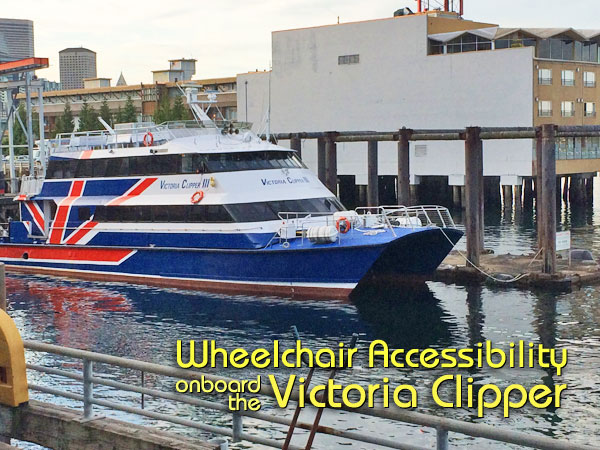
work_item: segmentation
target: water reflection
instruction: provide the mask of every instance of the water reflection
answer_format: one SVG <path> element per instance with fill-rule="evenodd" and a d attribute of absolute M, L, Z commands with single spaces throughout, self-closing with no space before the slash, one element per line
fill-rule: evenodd
<path fill-rule="evenodd" d="M 377 284 L 361 285 L 354 291 L 351 300 L 356 307 L 361 319 L 369 326 L 371 339 L 381 339 L 387 342 L 392 348 L 412 348 L 443 347 L 451 346 L 453 339 L 453 320 L 441 306 L 440 301 L 434 295 L 430 288 L 424 283 L 405 285 L 398 285 L 378 283 Z"/>

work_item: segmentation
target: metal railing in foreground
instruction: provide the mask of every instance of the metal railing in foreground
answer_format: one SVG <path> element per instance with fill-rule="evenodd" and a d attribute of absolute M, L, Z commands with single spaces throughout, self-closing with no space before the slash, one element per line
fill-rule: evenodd
<path fill-rule="evenodd" d="M 281 449 L 282 441 L 243 432 L 243 416 L 286 426 L 290 425 L 291 419 L 259 411 L 247 411 L 231 412 L 226 404 L 205 400 L 187 395 L 178 394 L 144 387 L 144 374 L 154 374 L 176 379 L 197 380 L 204 378 L 211 381 L 224 380 L 228 382 L 234 379 L 146 362 L 26 340 L 24 344 L 27 350 L 77 359 L 83 361 L 83 372 L 79 373 L 35 364 L 26 364 L 29 370 L 79 381 L 83 383 L 83 395 L 35 384 L 28 384 L 31 390 L 83 402 L 83 419 L 93 419 L 93 405 L 188 427 L 223 436 L 231 437 L 234 442 L 245 441 Z M 542 436 L 538 436 L 487 425 L 477 424 L 404 410 L 365 407 L 355 408 L 342 407 L 346 412 L 436 429 L 436 449 L 447 450 L 449 443 L 448 436 L 449 432 L 532 448 L 551 450 L 593 450 L 591 446 L 570 443 Z M 225 428 L 145 409 L 144 396 L 148 396 L 183 403 L 232 415 L 232 428 Z M 404 443 L 400 439 L 392 440 L 364 433 L 319 426 L 316 432 L 356 442 L 361 442 L 389 448 L 409 450 L 425 450 L 425 447 Z M 97 363 L 141 372 L 141 386 L 133 385 L 93 375 L 93 363 Z M 141 408 L 93 397 L 93 385 L 100 385 L 128 392 L 141 394 Z M 259 394 L 275 399 L 274 391 L 268 385 L 262 385 Z M 310 429 L 311 424 L 298 423 L 295 428 Z M 295 390 L 290 397 L 296 402 L 299 394 Z M 296 445 L 289 449 L 300 449 Z M 285 432 L 282 428 L 282 439 Z"/>

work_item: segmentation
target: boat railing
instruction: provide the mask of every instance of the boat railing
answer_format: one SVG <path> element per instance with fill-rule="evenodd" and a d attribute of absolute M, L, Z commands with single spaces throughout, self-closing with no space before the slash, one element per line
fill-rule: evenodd
<path fill-rule="evenodd" d="M 334 226 L 338 228 L 338 220 L 347 219 L 351 226 L 350 233 L 339 233 L 337 239 L 338 243 L 345 236 L 351 236 L 353 230 L 374 229 L 389 229 L 395 237 L 394 228 L 420 228 L 424 227 L 457 228 L 448 209 L 444 207 L 435 205 L 421 205 L 408 207 L 400 205 L 394 206 L 358 207 L 354 211 L 326 212 L 280 212 L 278 215 L 282 222 L 282 226 L 279 232 L 280 241 L 287 244 L 289 239 L 300 238 L 304 242 L 309 228 L 317 226 Z"/>
<path fill-rule="evenodd" d="M 159 124 L 155 124 L 151 122 L 118 124 L 111 130 L 102 130 L 61 133 L 49 142 L 52 153 L 58 153 L 75 151 L 125 147 L 138 147 L 144 145 L 158 145 L 177 138 L 196 136 L 201 134 L 214 133 L 218 128 L 225 134 L 237 134 L 251 130 L 251 124 L 245 122 L 227 121 L 203 121 L 185 120 L 183 121 L 170 121 Z M 149 139 L 148 134 L 152 134 L 150 142 Z"/>
<path fill-rule="evenodd" d="M 434 226 L 442 228 L 457 228 L 448 209 L 448 208 L 436 205 L 427 205 L 405 206 L 399 205 L 397 206 L 381 206 L 383 212 L 389 219 L 392 223 L 397 222 L 399 226 L 409 227 L 420 226 Z"/>
<path fill-rule="evenodd" d="M 42 186 L 44 181 L 44 177 L 32 176 L 22 176 L 20 182 L 20 190 L 19 195 L 23 195 L 30 196 L 35 195 L 41 192 Z"/>

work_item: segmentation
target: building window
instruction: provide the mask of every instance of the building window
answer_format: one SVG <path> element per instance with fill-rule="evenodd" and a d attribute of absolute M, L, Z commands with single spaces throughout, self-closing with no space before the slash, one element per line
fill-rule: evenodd
<path fill-rule="evenodd" d="M 359 56 L 360 55 L 357 54 L 353 55 L 346 55 L 338 56 L 338 65 L 351 64 L 358 64 L 359 62 Z"/>
<path fill-rule="evenodd" d="M 539 101 L 538 105 L 538 109 L 539 117 L 551 117 L 552 115 L 552 102 L 550 101 Z"/>
<path fill-rule="evenodd" d="M 482 37 L 467 33 L 452 40 L 447 43 L 447 53 L 457 53 L 477 51 L 486 50 L 491 50 L 492 46 L 491 40 Z"/>
<path fill-rule="evenodd" d="M 596 104 L 593 102 L 586 102 L 584 106 L 585 117 L 595 117 L 596 115 Z"/>
<path fill-rule="evenodd" d="M 552 70 L 550 69 L 539 69 L 539 75 L 538 82 L 539 80 L 539 85 L 552 85 Z"/>
<path fill-rule="evenodd" d="M 584 72 L 584 86 L 587 87 L 595 87 L 596 85 L 596 80 L 595 73 L 593 72 Z"/>
<path fill-rule="evenodd" d="M 561 103 L 561 115 L 564 117 L 572 117 L 575 115 L 574 106 L 574 102 L 568 101 L 564 101 L 562 102 Z"/>
<path fill-rule="evenodd" d="M 563 70 L 561 75 L 562 85 L 565 86 L 574 86 L 575 82 L 574 71 L 570 70 Z"/>

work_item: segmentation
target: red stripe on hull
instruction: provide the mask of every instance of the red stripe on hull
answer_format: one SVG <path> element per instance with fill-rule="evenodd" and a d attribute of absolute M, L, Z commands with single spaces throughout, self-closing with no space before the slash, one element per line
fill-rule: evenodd
<path fill-rule="evenodd" d="M 82 280 L 95 281 L 121 282 L 142 285 L 204 291 L 225 294 L 235 294 L 265 296 L 274 296 L 298 299 L 326 299 L 347 300 L 353 289 L 347 288 L 336 288 L 301 286 L 266 285 L 245 283 L 233 283 L 158 277 L 141 277 L 133 275 L 106 273 L 97 273 L 69 270 L 58 270 L 50 268 L 18 266 L 7 264 L 6 267 L 9 272 L 63 276 Z"/>
<path fill-rule="evenodd" d="M 94 222 L 90 221 L 83 225 L 80 229 L 73 233 L 73 235 L 68 238 L 65 243 L 68 245 L 76 244 L 98 224 L 98 222 Z"/>
<path fill-rule="evenodd" d="M 158 179 L 156 178 L 146 178 L 138 184 L 134 186 L 132 190 L 128 193 L 121 197 L 119 197 L 107 203 L 107 206 L 117 206 L 130 199 L 140 195 L 150 186 Z"/>
<path fill-rule="evenodd" d="M 40 260 L 50 260 L 58 262 L 84 261 L 112 262 L 116 263 L 120 261 L 131 254 L 132 250 L 126 249 L 92 249 L 67 247 L 69 248 L 53 247 L 46 248 L 39 246 L 22 246 L 18 247 L 0 246 L 0 258 L 16 258 L 21 259 L 26 252 L 29 259 Z"/>

